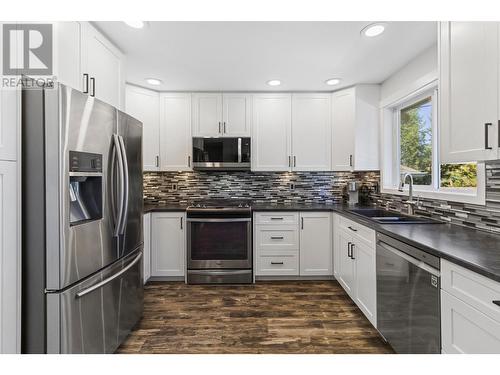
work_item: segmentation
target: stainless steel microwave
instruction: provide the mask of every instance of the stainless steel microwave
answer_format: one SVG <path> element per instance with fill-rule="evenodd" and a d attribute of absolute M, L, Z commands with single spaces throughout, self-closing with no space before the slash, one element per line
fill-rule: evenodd
<path fill-rule="evenodd" d="M 193 169 L 198 170 L 250 170 L 251 164 L 251 145 L 250 138 L 225 138 L 193 138 Z"/>

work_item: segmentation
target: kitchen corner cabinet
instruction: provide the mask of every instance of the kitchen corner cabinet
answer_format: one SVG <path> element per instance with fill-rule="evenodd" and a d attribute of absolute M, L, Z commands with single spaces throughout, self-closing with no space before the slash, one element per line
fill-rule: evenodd
<path fill-rule="evenodd" d="M 160 93 L 160 171 L 187 171 L 192 170 L 192 149 L 191 126 L 191 94 L 187 93 Z"/>
<path fill-rule="evenodd" d="M 500 49 L 499 26 L 498 22 L 441 22 L 439 26 L 439 76 L 440 156 L 441 162 L 445 163 L 493 160 L 498 158 L 498 145 L 499 102 L 499 53 Z"/>
<path fill-rule="evenodd" d="M 239 93 L 194 93 L 192 99 L 193 123 L 193 128 L 192 132 L 194 137 L 249 137 L 251 130 L 252 97 L 251 94 Z"/>
<path fill-rule="evenodd" d="M 184 212 L 155 212 L 151 214 L 151 277 L 181 277 L 185 275 L 186 247 L 186 235 L 185 231 L 186 225 L 186 218 Z"/>
<path fill-rule="evenodd" d="M 375 231 L 356 223 L 335 213 L 333 218 L 334 226 L 334 239 L 333 244 L 334 262 L 334 275 L 340 284 L 372 324 L 376 328 L 376 252 Z"/>
<path fill-rule="evenodd" d="M 378 135 L 379 121 L 379 85 L 357 85 L 357 86 L 332 93 L 332 171 L 363 171 L 379 169 Z"/>
<path fill-rule="evenodd" d="M 332 235 L 331 212 L 300 212 L 300 249 L 299 253 L 300 257 L 300 276 L 330 276 L 333 274 L 332 265 Z"/>
<path fill-rule="evenodd" d="M 125 111 L 130 115 L 142 122 L 143 135 L 142 139 L 143 167 L 143 171 L 159 171 L 160 149 L 160 132 L 159 128 L 160 124 L 159 119 L 159 93 L 154 91 L 145 89 L 136 86 L 126 85 L 126 98 Z"/>
<path fill-rule="evenodd" d="M 151 213 L 145 213 L 143 216 L 143 275 L 143 279 L 144 285 L 148 281 L 151 276 Z"/>

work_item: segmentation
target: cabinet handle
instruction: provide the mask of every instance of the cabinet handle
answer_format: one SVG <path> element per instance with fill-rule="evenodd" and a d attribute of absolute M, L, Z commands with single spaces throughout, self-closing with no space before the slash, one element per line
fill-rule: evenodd
<path fill-rule="evenodd" d="M 159 156 L 158 155 L 155 157 L 156 161 L 156 167 L 159 167 Z"/>
<path fill-rule="evenodd" d="M 293 162 L 294 165 L 292 166 L 296 167 L 296 156 L 293 156 L 293 158 L 294 164 Z"/>
<path fill-rule="evenodd" d="M 357 232 L 357 229 L 353 228 L 350 226 L 348 226 L 348 230 L 349 229 L 352 231 Z"/>
<path fill-rule="evenodd" d="M 191 156 L 188 156 L 188 167 L 191 167 Z"/>
<path fill-rule="evenodd" d="M 95 97 L 95 79 L 96 78 L 92 77 L 91 76 L 90 81 L 92 89 L 92 91 L 90 95 L 93 97 Z"/>
<path fill-rule="evenodd" d="M 498 144 L 500 148 L 500 120 L 498 120 L 497 132 L 498 136 Z"/>
<path fill-rule="evenodd" d="M 219 130 L 218 131 L 220 135 L 221 132 L 221 123 L 219 120 L 218 124 L 218 128 Z"/>
<path fill-rule="evenodd" d="M 302 216 L 301 221 L 301 228 L 303 231 L 304 227 L 304 219 Z"/>
<path fill-rule="evenodd" d="M 355 244 L 353 243 L 351 243 L 351 253 L 350 258 L 353 260 L 355 260 L 354 254 L 354 250 Z"/>
<path fill-rule="evenodd" d="M 183 230 L 183 219 L 181 216 L 180 221 L 180 229 Z"/>
<path fill-rule="evenodd" d="M 353 154 L 349 155 L 349 163 L 350 167 L 353 167 L 353 155 L 351 155 Z"/>
<path fill-rule="evenodd" d="M 288 167 L 291 167 L 291 156 L 288 156 Z"/>
<path fill-rule="evenodd" d="M 485 123 L 484 125 L 484 129 L 485 145 L 485 149 L 489 150 L 493 148 L 490 146 L 489 145 L 489 126 L 492 126 L 492 123 Z"/>
<path fill-rule="evenodd" d="M 225 135 L 226 131 L 226 122 L 223 122 L 223 132 Z"/>
<path fill-rule="evenodd" d="M 83 76 L 84 82 L 83 80 L 83 84 L 84 90 L 83 88 L 83 93 L 88 94 L 89 92 L 89 75 L 86 73 L 84 73 Z"/>
<path fill-rule="evenodd" d="M 275 262 L 271 261 L 271 265 L 282 265 L 285 263 L 283 262 Z"/>
<path fill-rule="evenodd" d="M 285 218 L 281 217 L 271 217 L 270 220 L 282 220 Z"/>
<path fill-rule="evenodd" d="M 351 242 L 348 242 L 347 247 L 347 254 L 350 259 L 351 257 L 351 253 L 350 255 L 351 247 Z"/>
<path fill-rule="evenodd" d="M 498 306 L 500 306 L 500 300 L 496 300 L 492 301 L 492 303 Z"/>
<path fill-rule="evenodd" d="M 285 238 L 282 236 L 271 236 L 271 239 L 276 240 L 282 240 Z"/>

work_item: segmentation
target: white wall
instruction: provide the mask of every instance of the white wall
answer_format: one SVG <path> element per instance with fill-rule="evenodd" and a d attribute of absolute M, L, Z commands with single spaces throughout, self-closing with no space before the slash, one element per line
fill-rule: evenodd
<path fill-rule="evenodd" d="M 406 65 L 383 82 L 381 86 L 381 106 L 385 106 L 395 101 L 400 99 L 428 83 L 438 78 L 438 67 L 437 44 L 435 44 L 414 58 Z"/>

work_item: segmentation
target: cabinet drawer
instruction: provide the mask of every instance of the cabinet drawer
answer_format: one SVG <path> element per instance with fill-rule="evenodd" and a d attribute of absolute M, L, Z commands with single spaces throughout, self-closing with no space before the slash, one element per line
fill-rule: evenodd
<path fill-rule="evenodd" d="M 496 305 L 493 301 L 500 301 L 500 283 L 497 282 L 445 260 L 441 260 L 441 281 L 442 289 L 461 300 L 469 304 L 496 321 L 500 322 L 500 306 Z"/>
<path fill-rule="evenodd" d="M 260 213 L 255 213 L 255 224 L 262 224 L 283 225 L 298 225 L 299 219 L 299 212 L 264 212 Z"/>
<path fill-rule="evenodd" d="M 298 250 L 299 246 L 298 226 L 288 225 L 289 226 L 283 225 L 257 225 L 256 228 L 255 238 L 256 240 L 255 245 L 258 252 L 262 250 Z"/>
<path fill-rule="evenodd" d="M 298 252 L 290 252 L 290 253 L 279 255 L 261 255 L 257 257 L 256 264 L 256 276 L 279 276 L 283 275 L 294 276 L 298 276 L 299 272 Z"/>
<path fill-rule="evenodd" d="M 339 220 L 339 227 L 346 230 L 346 231 L 351 233 L 355 237 L 356 237 L 365 241 L 373 247 L 375 247 L 376 240 L 375 239 L 375 231 L 369 228 L 355 222 L 340 215 Z"/>
<path fill-rule="evenodd" d="M 442 343 L 443 352 L 448 353 L 483 354 L 500 353 L 500 322 L 492 319 L 478 310 L 448 293 L 442 289 L 441 294 Z"/>

